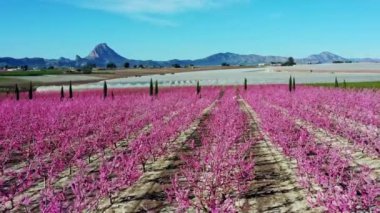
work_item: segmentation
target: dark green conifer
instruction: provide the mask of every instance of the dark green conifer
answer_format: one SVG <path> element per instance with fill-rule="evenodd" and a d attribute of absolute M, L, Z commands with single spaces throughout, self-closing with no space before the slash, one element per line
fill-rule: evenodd
<path fill-rule="evenodd" d="M 108 91 L 107 83 L 108 82 L 104 81 L 103 90 L 103 95 L 104 99 L 107 98 L 107 97 L 108 93 L 107 95 Z"/>
<path fill-rule="evenodd" d="M 335 79 L 335 86 L 336 88 L 340 86 L 339 85 L 337 77 Z"/>
<path fill-rule="evenodd" d="M 61 91 L 60 96 L 61 94 L 61 100 L 63 100 L 65 95 L 64 94 L 64 88 L 65 87 L 61 86 Z"/>
<path fill-rule="evenodd" d="M 197 88 L 196 86 L 197 95 L 199 95 L 201 91 L 201 88 L 200 83 L 201 82 L 197 81 Z"/>
<path fill-rule="evenodd" d="M 15 90 L 16 100 L 18 101 L 20 98 L 19 89 L 17 83 L 15 86 Z"/>
<path fill-rule="evenodd" d="M 30 82 L 29 93 L 29 100 L 32 100 L 33 98 L 33 89 L 32 82 Z"/>
<path fill-rule="evenodd" d="M 153 84 L 153 80 L 151 78 L 150 83 L 150 91 L 149 89 L 150 93 L 149 92 L 150 96 L 153 96 L 154 88 Z"/>
<path fill-rule="evenodd" d="M 72 99 L 73 97 L 73 91 L 72 87 L 72 83 L 70 80 L 69 87 L 69 98 Z"/>
<path fill-rule="evenodd" d="M 159 91 L 158 86 L 158 82 L 156 79 L 155 84 L 155 95 L 157 96 Z"/>
<path fill-rule="evenodd" d="M 295 91 L 296 89 L 296 84 L 295 77 L 293 77 L 293 83 L 292 81 L 293 86 L 292 84 L 292 90 Z"/>

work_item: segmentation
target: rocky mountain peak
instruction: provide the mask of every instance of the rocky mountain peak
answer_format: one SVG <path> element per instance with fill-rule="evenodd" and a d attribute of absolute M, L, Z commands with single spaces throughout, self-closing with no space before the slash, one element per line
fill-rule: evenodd
<path fill-rule="evenodd" d="M 311 55 L 305 59 L 311 61 L 309 62 L 320 63 L 330 63 L 334 61 L 345 61 L 346 59 L 340 56 L 330 52 L 324 51 L 319 54 Z"/>
<path fill-rule="evenodd" d="M 126 60 L 125 58 L 121 56 L 112 49 L 105 43 L 100 43 L 102 44 L 98 44 L 90 53 L 90 54 L 85 58 L 89 60 L 100 61 L 106 61 L 110 62 L 119 63 Z"/>

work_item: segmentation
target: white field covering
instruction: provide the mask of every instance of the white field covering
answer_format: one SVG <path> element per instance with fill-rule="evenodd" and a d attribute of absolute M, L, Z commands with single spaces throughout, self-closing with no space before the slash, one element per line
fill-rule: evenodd
<path fill-rule="evenodd" d="M 334 82 L 336 76 L 341 83 L 344 79 L 348 82 L 373 81 L 380 81 L 380 63 L 359 63 L 357 64 L 332 64 L 310 65 L 299 65 L 292 67 L 278 67 L 256 68 L 246 68 L 226 70 L 200 71 L 183 73 L 158 75 L 113 79 L 107 81 L 109 88 L 149 87 L 150 79 L 158 80 L 160 86 L 190 86 L 195 84 L 199 80 L 201 85 L 242 85 L 244 78 L 247 78 L 249 84 L 269 84 L 288 83 L 290 74 L 295 77 L 297 83 L 307 83 L 330 82 Z M 96 83 L 92 83 L 73 86 L 74 90 L 103 88 L 103 82 L 101 81 Z M 38 87 L 38 91 L 60 90 L 60 86 Z"/>
<path fill-rule="evenodd" d="M 54 75 L 34 76 L 11 76 L 11 78 L 19 79 L 29 81 L 37 82 L 50 83 L 68 81 L 78 81 L 97 80 L 102 80 L 103 78 L 95 76 L 83 75 L 74 74 L 70 75 Z"/>

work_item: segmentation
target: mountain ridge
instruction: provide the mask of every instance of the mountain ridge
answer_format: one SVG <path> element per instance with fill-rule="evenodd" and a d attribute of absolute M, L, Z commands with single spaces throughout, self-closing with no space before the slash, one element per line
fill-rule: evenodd
<path fill-rule="evenodd" d="M 107 63 L 111 62 L 116 63 L 121 63 L 125 61 L 126 60 L 128 60 L 117 53 L 105 43 L 100 43 L 93 49 L 85 59 L 89 60 L 98 61 L 102 61 L 103 63 Z"/>
<path fill-rule="evenodd" d="M 282 56 L 265 56 L 254 54 L 238 54 L 230 52 L 218 53 L 200 59 L 192 60 L 186 60 L 174 59 L 166 61 L 144 60 L 136 60 L 123 57 L 105 43 L 100 43 L 85 57 L 83 58 L 78 55 L 76 55 L 74 60 L 62 57 L 58 59 L 46 59 L 38 57 L 32 58 L 22 58 L 18 59 L 9 57 L 0 58 L 0 66 L 21 66 L 26 65 L 39 68 L 52 66 L 59 67 L 80 67 L 89 64 L 95 64 L 100 67 L 104 67 L 109 63 L 115 63 L 118 67 L 123 66 L 127 61 L 132 66 L 144 65 L 146 67 L 168 67 L 177 64 L 181 66 L 186 66 L 190 65 L 199 66 L 212 66 L 221 65 L 223 62 L 231 65 L 255 65 L 263 63 L 270 63 L 275 62 L 277 63 L 284 62 L 289 58 Z M 295 60 L 298 64 L 319 63 L 331 63 L 335 61 L 369 62 L 374 62 L 379 63 L 380 59 L 374 58 L 346 58 L 327 51 L 325 51 L 318 54 L 314 54 L 310 55 L 305 58 L 296 58 Z"/>

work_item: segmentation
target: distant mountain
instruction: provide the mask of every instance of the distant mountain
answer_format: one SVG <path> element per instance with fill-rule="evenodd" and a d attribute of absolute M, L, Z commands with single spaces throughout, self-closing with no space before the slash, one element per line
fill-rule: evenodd
<path fill-rule="evenodd" d="M 127 59 L 121 56 L 112 49 L 105 43 L 101 43 L 95 47 L 85 59 L 86 59 L 97 64 L 106 64 L 112 62 L 117 64 L 121 64 L 125 62 Z"/>
<path fill-rule="evenodd" d="M 298 62 L 301 63 L 330 63 L 336 61 L 348 61 L 349 59 L 344 58 L 338 55 L 328 52 L 321 52 L 323 53 L 311 55 L 306 58 L 302 59 L 298 59 Z"/>
<path fill-rule="evenodd" d="M 242 55 L 226 52 L 228 53 L 220 53 L 212 55 L 203 59 L 195 60 L 194 63 L 196 65 L 202 65 L 206 66 L 213 65 L 219 65 L 222 63 L 227 63 L 231 65 L 256 65 L 260 63 L 280 62 L 284 62 L 288 59 L 285 57 L 273 56 L 263 56 L 251 54 L 249 55 Z"/>
<path fill-rule="evenodd" d="M 0 66 L 7 66 L 5 65 L 12 66 L 20 66 L 27 65 L 33 67 L 42 67 L 46 65 L 46 63 L 45 59 L 41 58 L 26 58 L 18 59 L 7 57 L 3 57 L 5 58 L 0 58 Z"/>
<path fill-rule="evenodd" d="M 225 63 L 232 65 L 256 65 L 262 63 L 281 62 L 285 62 L 288 57 L 276 56 L 264 56 L 252 54 L 246 55 L 242 55 L 228 52 L 224 53 L 218 53 L 201 59 L 193 60 L 182 60 L 176 59 L 167 61 L 139 60 L 129 59 L 120 55 L 111 48 L 105 43 L 101 43 L 96 46 L 89 54 L 88 56 L 83 58 L 77 55 L 74 60 L 62 57 L 58 59 L 28 58 L 16 59 L 7 57 L 3 58 L 0 58 L 0 66 L 18 66 L 27 65 L 31 67 L 38 67 L 38 68 L 51 66 L 60 67 L 80 67 L 89 64 L 95 64 L 100 67 L 104 67 L 111 62 L 120 67 L 126 62 L 128 62 L 132 66 L 144 65 L 146 67 L 168 67 L 174 64 L 178 64 L 182 66 L 190 65 L 199 66 L 216 66 Z M 314 54 L 304 58 L 295 59 L 298 64 L 321 63 L 331 63 L 335 61 L 371 62 L 380 62 L 380 59 L 366 58 L 358 58 L 350 59 L 328 52 L 323 52 L 319 54 Z"/>
<path fill-rule="evenodd" d="M 349 60 L 352 60 L 350 61 L 357 62 L 367 62 L 376 63 L 380 63 L 380 59 L 378 58 L 353 58 Z"/>

